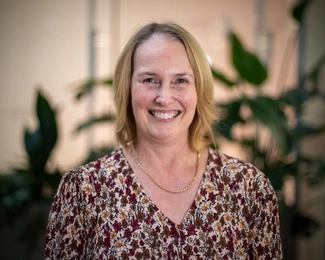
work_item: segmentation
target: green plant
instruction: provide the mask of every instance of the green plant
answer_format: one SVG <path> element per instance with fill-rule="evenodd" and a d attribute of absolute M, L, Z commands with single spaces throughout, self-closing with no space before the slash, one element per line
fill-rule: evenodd
<path fill-rule="evenodd" d="M 215 79 L 222 82 L 224 86 L 232 89 L 236 89 L 237 93 L 241 93 L 240 97 L 229 102 L 216 105 L 223 110 L 225 115 L 216 128 L 216 133 L 221 135 L 230 140 L 238 143 L 244 148 L 248 155 L 248 158 L 268 175 L 275 189 L 282 190 L 283 176 L 286 174 L 296 177 L 303 165 L 307 165 L 306 170 L 303 174 L 308 180 L 311 185 L 321 182 L 325 176 L 325 162 L 320 158 L 311 158 L 304 155 L 296 148 L 303 138 L 307 136 L 319 134 L 325 130 L 325 125 L 317 128 L 308 125 L 304 125 L 301 120 L 297 120 L 297 124 L 293 126 L 289 124 L 290 117 L 284 112 L 290 109 L 294 112 L 295 119 L 299 119 L 301 112 L 303 111 L 304 105 L 309 99 L 321 94 L 320 89 L 320 81 L 318 76 L 325 63 L 325 56 L 323 53 L 312 69 L 304 75 L 298 85 L 287 91 L 282 92 L 276 99 L 262 94 L 263 83 L 267 78 L 267 70 L 259 60 L 257 56 L 251 53 L 244 48 L 239 39 L 233 32 L 230 32 L 229 41 L 232 48 L 231 56 L 232 64 L 237 75 L 236 79 L 232 80 L 216 69 L 211 69 Z M 235 126 L 244 126 L 251 123 L 255 129 L 254 134 L 249 137 L 239 139 L 232 133 Z M 302 13 L 307 4 L 304 3 L 293 9 L 294 16 L 302 19 Z M 267 144 L 263 146 L 258 131 L 268 131 L 270 140 Z M 245 94 L 245 89 L 247 85 L 256 89 L 254 97 L 250 97 Z M 248 108 L 250 116 L 243 116 L 241 112 L 243 108 Z M 307 170 L 312 168 L 312 172 Z"/>
<path fill-rule="evenodd" d="M 31 213 L 30 209 L 36 204 L 40 205 L 45 204 L 50 205 L 61 179 L 63 173 L 58 169 L 48 169 L 47 163 L 57 142 L 58 134 L 56 118 L 56 112 L 51 105 L 41 90 L 37 90 L 36 111 L 38 122 L 38 127 L 32 131 L 26 128 L 24 131 L 24 142 L 26 154 L 26 160 L 19 166 L 12 167 L 6 172 L 1 172 L 0 177 L 0 228 L 4 228 L 8 225 L 13 226 L 17 226 L 21 220 L 28 221 L 19 232 L 19 238 L 22 243 L 26 244 L 28 250 L 32 251 L 36 244 L 41 231 L 45 230 L 47 221 L 47 216 L 48 212 L 44 213 L 44 207 L 37 207 Z"/>
<path fill-rule="evenodd" d="M 231 59 L 236 77 L 232 79 L 216 69 L 212 68 L 214 78 L 228 88 L 240 95 L 228 102 L 216 105 L 224 113 L 221 121 L 215 126 L 216 134 L 238 144 L 245 152 L 247 158 L 268 176 L 275 190 L 280 194 L 283 189 L 285 177 L 289 175 L 295 178 L 296 182 L 305 181 L 310 187 L 324 182 L 325 176 L 325 158 L 308 156 L 299 149 L 300 144 L 306 137 L 315 136 L 325 131 L 325 125 L 314 127 L 304 124 L 300 118 L 308 101 L 317 96 L 322 97 L 325 102 L 325 97 L 320 90 L 321 81 L 320 75 L 325 63 L 325 54 L 320 53 L 317 61 L 313 67 L 303 75 L 300 75 L 300 81 L 288 91 L 284 91 L 274 98 L 263 94 L 263 83 L 267 78 L 266 67 L 259 61 L 258 57 L 244 48 L 235 32 L 229 32 L 229 43 L 231 47 Z M 280 195 L 279 199 L 280 209 L 280 216 L 283 221 L 282 228 L 287 230 L 287 238 L 291 239 L 299 235 L 307 237 L 311 236 L 320 226 L 319 221 L 312 216 L 307 216 L 301 212 L 297 202 L 292 206 L 287 206 Z M 300 23 L 308 1 L 304 1 L 293 9 L 293 16 Z M 240 138 L 234 134 L 234 128 L 251 128 L 251 134 Z M 245 94 L 248 87 L 251 91 L 254 95 Z M 295 118 L 296 124 L 288 123 Z M 286 111 L 293 112 L 289 115 Z M 289 248 L 284 248 L 285 252 Z"/>
<path fill-rule="evenodd" d="M 76 92 L 75 96 L 75 100 L 78 102 L 82 101 L 85 98 L 97 87 L 104 87 L 109 91 L 113 83 L 112 78 L 108 77 L 103 79 L 93 79 L 87 80 L 83 83 L 76 86 L 75 91 Z M 115 114 L 108 112 L 100 115 L 94 115 L 89 118 L 85 121 L 78 124 L 74 132 L 78 134 L 78 133 L 89 130 L 90 128 L 99 124 L 110 124 L 114 123 L 115 119 Z M 87 155 L 80 164 L 84 164 L 90 162 L 98 158 L 107 154 L 115 149 L 114 145 L 109 144 L 105 144 L 100 147 L 91 147 Z"/>

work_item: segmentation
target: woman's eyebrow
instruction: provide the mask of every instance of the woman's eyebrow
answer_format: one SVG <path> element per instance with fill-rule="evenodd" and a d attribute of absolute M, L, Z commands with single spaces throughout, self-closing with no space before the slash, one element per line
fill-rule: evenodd
<path fill-rule="evenodd" d="M 137 76 L 155 76 L 158 74 L 153 72 L 147 71 L 141 71 L 143 72 L 139 71 L 141 72 L 137 73 Z"/>
<path fill-rule="evenodd" d="M 183 73 L 176 73 L 175 75 L 180 77 L 187 76 L 194 78 L 194 77 L 191 73 L 187 73 L 185 72 Z"/>
<path fill-rule="evenodd" d="M 158 74 L 154 72 L 148 71 L 141 71 L 135 74 L 139 77 L 144 76 L 158 76 Z M 184 72 L 179 72 L 172 74 L 177 77 L 182 77 L 186 76 L 189 77 L 194 78 L 194 75 L 192 73 Z"/>

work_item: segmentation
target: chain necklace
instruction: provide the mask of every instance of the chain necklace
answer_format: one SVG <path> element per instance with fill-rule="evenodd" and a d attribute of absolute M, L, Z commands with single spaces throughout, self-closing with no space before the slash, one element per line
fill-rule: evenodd
<path fill-rule="evenodd" d="M 182 193 L 189 189 L 193 184 L 196 181 L 199 169 L 199 163 L 200 153 L 197 153 L 197 158 L 196 171 L 194 176 L 192 180 L 183 188 L 179 190 L 170 190 L 162 186 L 158 183 L 156 181 L 151 174 L 148 173 L 143 167 L 135 155 L 133 155 L 133 158 L 136 163 L 143 172 L 151 179 L 153 183 L 161 189 L 169 193 L 176 194 Z"/>

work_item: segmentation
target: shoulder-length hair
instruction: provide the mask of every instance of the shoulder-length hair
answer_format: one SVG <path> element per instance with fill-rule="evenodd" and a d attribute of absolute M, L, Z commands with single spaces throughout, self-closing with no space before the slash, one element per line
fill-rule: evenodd
<path fill-rule="evenodd" d="M 194 151 L 198 151 L 214 142 L 212 125 L 216 117 L 214 106 L 213 85 L 211 71 L 205 54 L 198 42 L 189 32 L 177 24 L 171 23 L 151 23 L 144 26 L 131 37 L 122 51 L 117 62 L 113 81 L 115 92 L 114 100 L 116 108 L 116 127 L 115 132 L 118 143 L 125 147 L 136 142 L 137 136 L 136 126 L 131 104 L 131 79 L 133 71 L 133 59 L 136 49 L 147 40 L 154 35 L 159 34 L 165 34 L 179 40 L 184 46 L 190 63 L 194 72 L 197 96 L 197 104 L 195 116 L 189 128 L 189 145 Z"/>

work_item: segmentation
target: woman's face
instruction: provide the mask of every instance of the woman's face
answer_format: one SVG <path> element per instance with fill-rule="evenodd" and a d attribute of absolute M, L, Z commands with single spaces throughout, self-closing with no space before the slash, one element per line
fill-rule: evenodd
<path fill-rule="evenodd" d="M 131 83 L 132 107 L 136 123 L 137 135 L 137 140 L 145 138 L 151 141 L 171 141 L 178 142 L 183 140 L 188 141 L 188 137 L 189 127 L 194 117 L 196 109 L 197 98 L 194 73 L 189 61 L 183 44 L 177 40 L 167 35 L 161 34 L 153 36 L 138 47 L 134 54 L 133 67 L 133 71 Z"/>

